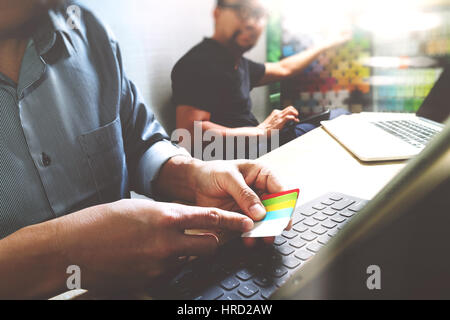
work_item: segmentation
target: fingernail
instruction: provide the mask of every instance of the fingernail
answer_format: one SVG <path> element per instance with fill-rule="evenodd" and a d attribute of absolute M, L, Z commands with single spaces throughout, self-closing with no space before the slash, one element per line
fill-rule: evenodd
<path fill-rule="evenodd" d="M 266 213 L 265 209 L 259 204 L 255 204 L 249 208 L 250 213 L 254 219 L 259 220 L 263 219 Z"/>
<path fill-rule="evenodd" d="M 245 219 L 243 222 L 243 226 L 244 232 L 247 232 L 253 229 L 254 225 L 253 221 L 249 219 Z"/>

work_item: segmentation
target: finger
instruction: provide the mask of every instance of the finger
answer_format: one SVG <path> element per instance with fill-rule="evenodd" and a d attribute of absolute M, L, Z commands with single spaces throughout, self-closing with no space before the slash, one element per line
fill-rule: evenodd
<path fill-rule="evenodd" d="M 285 230 L 288 231 L 290 231 L 292 228 L 292 222 L 293 224 L 292 218 L 289 222 L 289 223 Z"/>
<path fill-rule="evenodd" d="M 262 167 L 257 177 L 255 182 L 255 186 L 258 190 L 262 190 L 265 192 L 271 193 L 275 193 L 283 191 L 284 189 L 279 179 L 271 170 L 266 167 Z"/>
<path fill-rule="evenodd" d="M 242 238 L 243 240 L 243 242 L 246 247 L 250 248 L 254 247 L 256 243 L 256 239 L 254 238 Z"/>
<path fill-rule="evenodd" d="M 237 172 L 230 172 L 227 182 L 223 186 L 226 192 L 230 194 L 239 206 L 244 213 L 254 220 L 258 221 L 264 218 L 266 213 L 265 209 L 262 204 L 259 198 L 253 190 L 248 186 L 240 172 L 236 171 Z"/>
<path fill-rule="evenodd" d="M 246 161 L 239 163 L 239 169 L 243 174 L 245 176 L 245 180 L 249 185 L 253 185 L 259 192 L 264 194 L 269 193 L 274 193 L 281 192 L 285 190 L 279 176 L 266 166 L 262 164 L 257 162 Z"/>
<path fill-rule="evenodd" d="M 201 235 L 183 235 L 180 240 L 176 252 L 177 257 L 181 255 L 188 256 L 199 256 L 210 255 L 216 252 L 219 246 L 219 242 L 216 236 L 212 234 L 205 234 Z"/>
<path fill-rule="evenodd" d="M 245 232 L 250 231 L 253 227 L 253 221 L 247 217 L 241 214 L 214 208 L 207 208 L 195 207 L 181 206 L 179 210 L 184 210 L 177 216 L 177 226 L 183 230 L 190 229 L 224 229 L 234 231 Z"/>
<path fill-rule="evenodd" d="M 299 115 L 299 113 L 297 109 L 291 106 L 283 110 L 283 114 L 286 115 L 294 115 L 298 117 Z"/>
<path fill-rule="evenodd" d="M 265 244 L 269 244 L 269 245 L 274 243 L 275 239 L 275 237 L 265 237 L 264 239 L 263 237 L 263 241 Z"/>
<path fill-rule="evenodd" d="M 286 116 L 282 119 L 281 124 L 283 127 L 287 122 L 292 121 L 297 122 L 298 124 L 299 120 L 296 116 L 292 115 L 287 115 L 289 116 Z"/>

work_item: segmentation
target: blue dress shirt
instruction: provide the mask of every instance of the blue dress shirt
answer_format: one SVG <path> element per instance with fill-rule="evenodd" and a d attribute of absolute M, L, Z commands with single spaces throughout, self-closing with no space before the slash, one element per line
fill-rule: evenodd
<path fill-rule="evenodd" d="M 137 89 L 124 73 L 119 47 L 113 36 L 91 12 L 82 8 L 80 19 L 76 21 L 77 28 L 72 29 L 65 12 L 52 10 L 42 20 L 37 27 L 26 50 L 17 85 L 0 73 L 0 239 L 26 226 L 42 222 L 74 212 L 84 208 L 129 197 L 131 190 L 152 197 L 156 196 L 152 184 L 164 163 L 175 155 L 187 155 L 184 150 L 172 144 L 151 110 L 143 101 Z"/>

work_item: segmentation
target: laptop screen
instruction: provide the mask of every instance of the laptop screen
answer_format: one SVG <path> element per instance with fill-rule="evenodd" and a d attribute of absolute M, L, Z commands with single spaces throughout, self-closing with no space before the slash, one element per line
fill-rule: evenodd
<path fill-rule="evenodd" d="M 447 66 L 444 70 L 440 77 L 418 111 L 417 116 L 423 117 L 432 120 L 436 122 L 444 123 L 450 114 L 450 66 Z"/>

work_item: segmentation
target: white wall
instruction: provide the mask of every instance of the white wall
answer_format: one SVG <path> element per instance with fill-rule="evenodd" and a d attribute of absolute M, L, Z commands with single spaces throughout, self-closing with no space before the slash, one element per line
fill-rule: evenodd
<path fill-rule="evenodd" d="M 81 0 L 80 3 L 93 10 L 113 31 L 120 43 L 125 67 L 128 77 L 135 82 L 143 95 L 146 102 L 150 104 L 160 120 L 169 132 L 173 129 L 175 115 L 170 107 L 171 89 L 170 73 L 175 63 L 192 47 L 198 43 L 206 36 L 211 36 L 213 32 L 213 20 L 212 13 L 216 0 Z M 252 93 L 255 114 L 260 121 L 265 117 L 267 105 L 267 88 L 259 88 Z M 255 61 L 265 62 L 266 53 L 265 34 L 258 45 L 247 56 Z"/>

